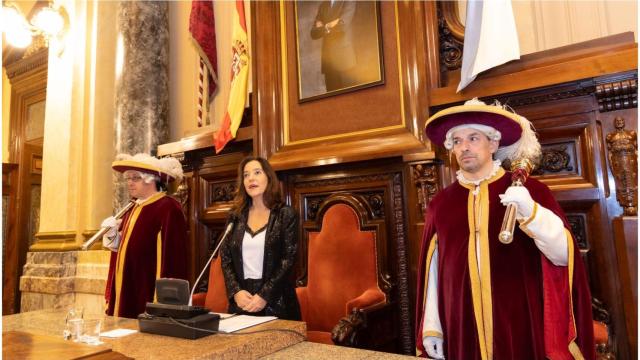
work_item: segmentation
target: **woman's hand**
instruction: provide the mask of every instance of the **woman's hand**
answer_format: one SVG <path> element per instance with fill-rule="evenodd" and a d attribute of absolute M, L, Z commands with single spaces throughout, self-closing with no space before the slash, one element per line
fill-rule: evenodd
<path fill-rule="evenodd" d="M 246 307 L 242 307 L 244 311 L 249 312 L 258 312 L 262 310 L 266 306 L 267 302 L 260 296 L 256 294 L 254 295 L 253 295 L 250 302 L 248 303 Z"/>
<path fill-rule="evenodd" d="M 244 290 L 240 290 L 234 295 L 234 299 L 237 305 L 242 309 L 246 311 L 245 307 L 247 307 L 251 302 L 253 297 L 248 291 Z"/>

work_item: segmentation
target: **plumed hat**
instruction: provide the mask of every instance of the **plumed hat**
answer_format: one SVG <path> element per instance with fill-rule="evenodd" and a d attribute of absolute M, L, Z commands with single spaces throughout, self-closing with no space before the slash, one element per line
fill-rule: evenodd
<path fill-rule="evenodd" d="M 128 170 L 134 170 L 158 176 L 162 182 L 167 183 L 176 180 L 180 181 L 183 176 L 182 166 L 176 158 L 171 157 L 157 158 L 143 153 L 139 153 L 132 156 L 128 154 L 118 154 L 115 161 L 112 164 L 112 168 L 119 172 L 124 172 Z"/>
<path fill-rule="evenodd" d="M 506 159 L 514 160 L 524 158 L 534 161 L 538 159 L 541 151 L 539 143 L 531 123 L 525 118 L 509 110 L 497 103 L 489 106 L 475 98 L 462 105 L 456 106 L 441 110 L 429 118 L 425 125 L 425 134 L 435 145 L 443 146 L 448 131 L 456 126 L 478 124 L 489 126 L 500 132 L 499 148 L 496 154 L 496 158 L 502 161 Z"/>

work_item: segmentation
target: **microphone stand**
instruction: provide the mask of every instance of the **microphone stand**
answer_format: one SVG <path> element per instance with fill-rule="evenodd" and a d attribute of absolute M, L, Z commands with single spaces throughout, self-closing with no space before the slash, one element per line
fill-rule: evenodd
<path fill-rule="evenodd" d="M 206 271 L 209 267 L 211 262 L 218 252 L 222 244 L 228 235 L 231 231 L 234 225 L 234 222 L 230 222 L 227 227 L 218 244 L 209 258 L 206 264 L 196 280 L 193 285 L 192 290 L 190 294 L 188 306 L 192 306 L 193 297 L 196 288 L 202 277 Z"/>

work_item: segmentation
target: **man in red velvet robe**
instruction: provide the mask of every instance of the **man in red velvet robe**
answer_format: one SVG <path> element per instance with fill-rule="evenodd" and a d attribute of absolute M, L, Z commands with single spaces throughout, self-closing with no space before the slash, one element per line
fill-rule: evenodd
<path fill-rule="evenodd" d="M 161 191 L 166 183 L 182 176 L 182 170 L 179 161 L 174 158 L 158 159 L 145 154 L 138 154 L 134 156 L 120 155 L 112 165 L 113 169 L 123 173 L 131 197 L 135 204 L 123 217 L 121 221 L 111 217 L 105 220 L 101 226 L 110 228 L 103 240 L 103 245 L 112 251 L 105 295 L 107 303 L 107 315 L 134 318 L 145 311 L 146 302 L 153 302 L 155 297 L 155 282 L 157 278 L 174 278 L 187 279 L 188 274 L 187 259 L 187 227 L 184 215 L 178 202 Z"/>
<path fill-rule="evenodd" d="M 500 157 L 518 151 L 539 150 L 539 145 L 527 120 L 498 106 L 487 106 L 475 99 L 463 105 L 441 111 L 427 121 L 426 132 L 431 141 L 452 151 L 460 167 L 456 182 L 439 192 L 430 203 L 426 214 L 422 248 L 420 256 L 416 313 L 416 342 L 418 355 L 439 359 L 593 359 L 595 355 L 590 294 L 578 247 L 563 213 L 548 187 L 534 179 L 528 179 L 522 187 L 511 186 L 511 174 L 501 167 Z M 498 236 L 506 208 L 509 203 L 516 203 L 518 224 L 511 244 L 500 243 Z"/>

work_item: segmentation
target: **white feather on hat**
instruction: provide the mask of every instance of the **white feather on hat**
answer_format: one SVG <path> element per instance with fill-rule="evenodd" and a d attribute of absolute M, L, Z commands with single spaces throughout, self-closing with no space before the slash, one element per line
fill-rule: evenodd
<path fill-rule="evenodd" d="M 160 177 L 162 181 L 169 182 L 176 180 L 181 181 L 183 177 L 183 172 L 181 163 L 176 158 L 172 157 L 157 158 L 145 153 L 140 153 L 133 155 L 123 153 L 117 155 L 115 160 L 112 164 L 112 168 L 117 171 L 122 172 L 129 170 L 136 170 L 156 175 Z"/>

